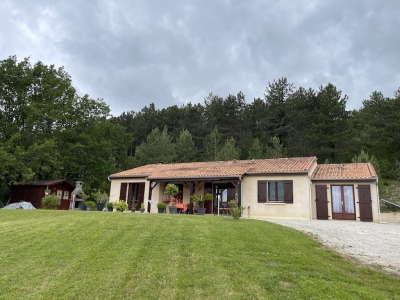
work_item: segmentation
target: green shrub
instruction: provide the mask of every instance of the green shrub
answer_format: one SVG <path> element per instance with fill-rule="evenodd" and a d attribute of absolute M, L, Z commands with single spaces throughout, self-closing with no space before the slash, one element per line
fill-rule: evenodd
<path fill-rule="evenodd" d="M 113 202 L 113 206 L 118 212 L 122 212 L 128 209 L 128 205 L 125 201 L 121 200 L 117 202 Z"/>
<path fill-rule="evenodd" d="M 230 207 L 230 213 L 233 218 L 235 220 L 240 218 L 245 207 L 242 207 L 238 206 L 235 200 L 232 200 L 228 203 Z"/>
<path fill-rule="evenodd" d="M 163 203 L 159 203 L 157 204 L 157 208 L 165 209 L 167 206 L 167 204 L 162 202 Z"/>
<path fill-rule="evenodd" d="M 53 195 L 47 195 L 43 198 L 42 199 L 42 204 L 44 209 L 57 209 L 57 206 L 60 205 L 61 199 L 59 199 L 56 195 L 52 194 Z"/>
<path fill-rule="evenodd" d="M 105 203 L 108 199 L 109 198 L 107 193 L 103 192 L 99 190 L 95 189 L 91 196 L 96 201 L 94 202 L 101 203 Z"/>
<path fill-rule="evenodd" d="M 179 193 L 179 189 L 177 185 L 173 184 L 167 184 L 165 188 L 165 194 L 167 194 L 173 197 L 177 195 Z"/>
<path fill-rule="evenodd" d="M 113 207 L 114 205 L 114 203 L 112 202 L 108 202 L 104 205 L 106 205 L 106 207 Z"/>
<path fill-rule="evenodd" d="M 87 207 L 89 207 L 93 210 L 96 206 L 96 202 L 92 201 L 86 201 L 85 203 Z"/>
<path fill-rule="evenodd" d="M 141 209 L 145 209 L 145 207 L 144 203 L 141 203 Z"/>

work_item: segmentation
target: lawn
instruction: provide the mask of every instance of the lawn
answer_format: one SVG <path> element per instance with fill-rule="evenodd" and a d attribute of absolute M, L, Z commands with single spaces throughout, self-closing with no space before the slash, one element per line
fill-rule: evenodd
<path fill-rule="evenodd" d="M 234 221 L 230 218 L 209 216 L 67 211 L 48 211 L 0 210 L 0 299 L 278 299 L 400 299 L 400 280 L 367 268 L 355 266 L 325 248 L 302 233 L 271 223 L 253 220 Z"/>

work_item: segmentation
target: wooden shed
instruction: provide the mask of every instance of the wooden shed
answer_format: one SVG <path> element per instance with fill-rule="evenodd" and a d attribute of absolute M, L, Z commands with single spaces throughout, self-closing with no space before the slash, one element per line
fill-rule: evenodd
<path fill-rule="evenodd" d="M 61 203 L 57 208 L 63 210 L 68 210 L 70 207 L 71 192 L 74 190 L 75 186 L 67 180 L 61 179 L 63 180 L 38 180 L 30 181 L 22 185 L 13 185 L 11 188 L 11 196 L 10 203 L 14 203 L 22 201 L 30 202 L 36 208 L 42 208 L 42 204 L 41 200 L 45 195 L 45 191 L 46 189 L 50 190 L 50 194 L 54 194 L 61 199 Z"/>

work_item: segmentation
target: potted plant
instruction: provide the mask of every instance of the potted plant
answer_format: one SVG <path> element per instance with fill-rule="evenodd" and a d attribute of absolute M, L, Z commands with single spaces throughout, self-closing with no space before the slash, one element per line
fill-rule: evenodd
<path fill-rule="evenodd" d="M 113 202 L 108 202 L 104 205 L 106 205 L 107 209 L 109 212 L 113 212 Z"/>
<path fill-rule="evenodd" d="M 170 196 L 170 198 L 172 198 L 176 196 L 179 192 L 179 189 L 177 185 L 173 184 L 167 184 L 165 188 L 165 189 L 164 193 Z M 170 214 L 176 213 L 176 206 L 172 204 L 171 206 L 168 207 L 169 209 Z M 172 203 L 172 201 L 170 202 Z"/>
<path fill-rule="evenodd" d="M 96 203 L 97 209 L 98 211 L 102 211 L 104 208 L 105 203 L 108 199 L 108 194 L 99 190 L 95 189 L 91 196 L 95 201 Z"/>
<path fill-rule="evenodd" d="M 128 209 L 128 205 L 124 200 L 119 200 L 118 202 L 114 202 L 113 205 L 113 206 L 116 210 L 118 212 L 122 212 Z"/>
<path fill-rule="evenodd" d="M 141 203 L 141 205 L 140 212 L 143 213 L 145 212 L 145 207 L 144 203 Z"/>
<path fill-rule="evenodd" d="M 157 205 L 158 211 L 158 213 L 165 213 L 165 208 L 166 210 L 167 204 L 165 203 L 158 203 Z"/>
<path fill-rule="evenodd" d="M 91 200 L 87 201 L 86 202 L 87 210 L 88 210 L 90 211 L 95 209 L 96 205 L 97 204 L 93 201 L 89 201 Z"/>
<path fill-rule="evenodd" d="M 214 199 L 213 198 L 212 194 L 208 193 L 207 194 L 201 195 L 194 195 L 190 196 L 191 200 L 196 203 L 197 201 L 198 205 L 198 213 L 199 215 L 203 215 L 205 214 L 204 201 L 210 200 Z"/>

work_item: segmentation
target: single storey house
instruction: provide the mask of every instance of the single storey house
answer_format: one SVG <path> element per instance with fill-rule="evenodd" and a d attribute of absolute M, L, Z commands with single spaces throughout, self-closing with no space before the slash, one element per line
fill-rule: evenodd
<path fill-rule="evenodd" d="M 22 185 L 15 185 L 11 186 L 11 195 L 9 203 L 14 203 L 22 201 L 30 202 L 36 208 L 42 208 L 42 198 L 45 197 L 46 193 L 51 194 L 55 194 L 61 201 L 57 209 L 68 210 L 70 207 L 70 202 L 71 194 L 75 187 L 73 184 L 66 180 L 61 179 L 59 180 L 35 180 L 27 182 Z"/>
<path fill-rule="evenodd" d="M 156 204 L 168 200 L 164 192 L 166 184 L 173 183 L 179 187 L 179 193 L 177 197 L 185 203 L 189 203 L 191 195 L 209 193 L 213 194 L 213 200 L 205 202 L 206 214 L 221 214 L 228 205 L 229 200 L 234 200 L 241 206 L 245 207 L 243 217 L 309 219 L 337 219 L 379 222 L 378 179 L 373 166 L 369 163 L 339 164 L 330 164 L 318 165 L 316 157 L 298 157 L 292 158 L 198 162 L 169 164 L 151 164 L 113 174 L 109 176 L 111 182 L 110 201 L 122 200 L 127 202 L 129 206 L 139 208 L 142 202 L 150 213 L 157 212 Z"/>

